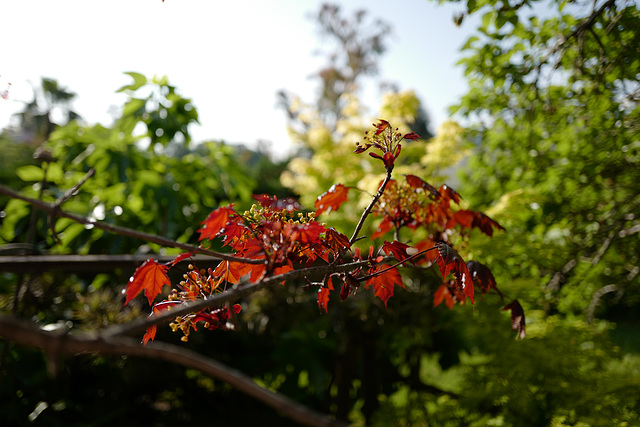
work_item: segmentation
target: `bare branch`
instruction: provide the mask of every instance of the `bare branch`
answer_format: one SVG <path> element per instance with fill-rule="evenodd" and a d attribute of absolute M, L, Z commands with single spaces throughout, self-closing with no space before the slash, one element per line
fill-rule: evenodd
<path fill-rule="evenodd" d="M 387 172 L 384 180 L 381 184 L 378 190 L 373 198 L 370 203 L 363 212 L 361 217 L 358 223 L 350 240 L 350 244 L 353 244 L 357 239 L 360 231 L 363 225 L 365 220 L 370 213 L 377 202 L 382 195 L 386 186 L 391 179 L 392 170 L 387 170 Z"/>
<path fill-rule="evenodd" d="M 300 424 L 317 427 L 338 426 L 344 425 L 297 403 L 282 395 L 260 387 L 249 377 L 234 369 L 210 358 L 204 357 L 192 351 L 166 343 L 153 343 L 145 347 L 130 338 L 114 338 L 108 339 L 91 337 L 86 335 L 70 335 L 66 333 L 44 331 L 35 325 L 21 321 L 11 316 L 0 316 L 0 337 L 24 345 L 43 349 L 49 357 L 49 366 L 54 372 L 64 355 L 75 355 L 87 353 L 99 353 L 105 355 L 126 355 L 166 361 L 199 371 L 214 378 L 224 381 L 244 393 L 268 405 Z"/>
<path fill-rule="evenodd" d="M 59 209 L 59 206 L 39 200 L 24 196 L 13 190 L 0 184 L 0 193 L 10 197 L 24 201 L 32 205 L 38 209 L 45 211 L 50 215 L 55 215 L 70 219 L 81 224 L 90 225 L 102 230 L 116 234 L 131 237 L 158 244 L 165 247 L 179 248 L 192 253 L 200 253 L 221 260 L 246 263 L 247 264 L 262 264 L 265 260 L 238 257 L 228 254 L 217 252 L 193 245 L 179 242 L 163 237 L 116 225 L 90 219 Z"/>

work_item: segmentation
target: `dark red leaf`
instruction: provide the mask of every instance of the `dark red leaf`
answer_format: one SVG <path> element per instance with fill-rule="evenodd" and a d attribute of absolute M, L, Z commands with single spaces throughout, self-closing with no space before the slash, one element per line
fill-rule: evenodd
<path fill-rule="evenodd" d="M 225 227 L 231 216 L 236 214 L 233 208 L 233 204 L 229 206 L 221 207 L 216 209 L 211 212 L 205 220 L 200 224 L 204 225 L 201 229 L 197 230 L 200 234 L 199 242 L 205 239 L 214 239 Z"/>
<path fill-rule="evenodd" d="M 410 174 L 405 176 L 407 182 L 411 187 L 416 188 L 421 188 L 429 192 L 429 194 L 432 199 L 436 199 L 440 197 L 437 189 L 425 181 L 418 177 Z"/>
<path fill-rule="evenodd" d="M 451 271 L 455 275 L 457 287 L 463 291 L 464 295 L 468 297 L 471 301 L 472 305 L 474 304 L 474 289 L 471 275 L 462 257 L 452 248 L 443 242 L 437 244 L 439 256 L 436 260 L 438 264 L 441 273 L 444 280 Z"/>
<path fill-rule="evenodd" d="M 137 268 L 126 287 L 126 299 L 124 305 L 126 305 L 141 292 L 144 290 L 145 295 L 148 299 L 151 306 L 156 296 L 161 293 L 163 286 L 171 284 L 166 272 L 170 268 L 166 265 L 160 265 L 152 257 Z"/>
<path fill-rule="evenodd" d="M 482 293 L 486 293 L 493 289 L 500 295 L 501 299 L 503 299 L 503 295 L 497 288 L 495 279 L 489 268 L 482 264 L 475 260 L 467 262 L 467 266 L 472 278 L 474 284 L 478 286 Z"/>
<path fill-rule="evenodd" d="M 340 296 L 341 301 L 344 301 L 348 297 L 352 290 L 351 285 L 346 281 L 344 281 L 341 289 Z"/>
<path fill-rule="evenodd" d="M 484 233 L 491 237 L 492 237 L 494 230 L 492 229 L 506 230 L 498 223 L 492 219 L 488 216 L 481 212 L 476 212 L 473 223 L 473 227 L 477 227 Z"/>
<path fill-rule="evenodd" d="M 396 285 L 405 288 L 400 275 L 396 268 L 393 268 L 385 272 L 374 276 L 367 280 L 365 284 L 365 289 L 373 285 L 374 291 L 374 295 L 380 298 L 386 306 L 389 299 L 394 293 L 394 286 Z M 369 274 L 375 274 L 377 271 L 381 271 L 389 267 L 385 265 L 382 265 L 374 268 L 376 269 Z"/>
<path fill-rule="evenodd" d="M 395 258 L 399 261 L 402 261 L 410 256 L 407 253 L 407 249 L 413 249 L 412 247 L 406 244 L 396 241 L 391 243 L 386 241 L 385 242 L 382 248 L 386 255 L 387 254 L 392 253 Z"/>
<path fill-rule="evenodd" d="M 325 242 L 334 252 L 339 252 L 345 249 L 350 249 L 351 245 L 348 237 L 332 228 L 328 228 L 325 237 Z"/>
<path fill-rule="evenodd" d="M 421 138 L 417 133 L 413 132 L 407 134 L 405 134 L 403 138 L 407 140 L 418 140 Z"/>
<path fill-rule="evenodd" d="M 517 300 L 513 300 L 511 303 L 502 308 L 505 310 L 511 310 L 512 329 L 517 330 L 518 334 L 517 333 L 516 338 L 524 339 L 525 335 L 525 318 L 524 311 L 522 307 Z"/>
<path fill-rule="evenodd" d="M 337 184 L 332 186 L 329 190 L 319 196 L 313 206 L 317 208 L 316 215 L 319 215 L 325 211 L 331 212 L 333 210 L 337 210 L 340 206 L 340 205 L 348 200 L 348 192 L 350 188 L 341 184 Z"/>
<path fill-rule="evenodd" d="M 461 196 L 453 189 L 447 185 L 445 184 L 444 184 L 439 187 L 438 191 L 440 195 L 441 195 L 446 202 L 452 200 L 458 204 L 460 203 Z"/>
<path fill-rule="evenodd" d="M 373 125 L 376 129 L 375 135 L 379 135 L 380 134 L 386 129 L 390 127 L 390 123 L 384 120 L 380 119 L 379 118 L 379 123 L 377 124 L 374 123 Z"/>
<path fill-rule="evenodd" d="M 364 145 L 360 145 L 360 143 L 357 143 L 356 148 L 354 151 L 354 153 L 359 154 L 368 150 L 372 145 L 373 144 L 368 144 L 368 143 Z"/>

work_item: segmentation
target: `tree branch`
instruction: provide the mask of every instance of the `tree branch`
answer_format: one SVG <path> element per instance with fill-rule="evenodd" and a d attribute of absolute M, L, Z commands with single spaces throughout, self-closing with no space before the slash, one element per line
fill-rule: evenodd
<path fill-rule="evenodd" d="M 348 271 L 368 264 L 368 260 L 364 260 L 345 264 L 335 265 L 331 264 L 295 270 L 285 273 L 265 278 L 257 282 L 243 285 L 234 285 L 230 290 L 193 303 L 185 303 L 161 312 L 161 314 L 153 315 L 143 319 L 138 319 L 126 324 L 113 326 L 107 328 L 97 333 L 104 338 L 108 338 L 116 336 L 142 332 L 151 326 L 191 313 L 200 311 L 206 308 L 217 307 L 227 303 L 232 303 L 269 285 L 309 275 L 321 273 L 326 274 Z"/>
<path fill-rule="evenodd" d="M 27 323 L 11 316 L 0 316 L 0 337 L 24 345 L 43 349 L 49 357 L 48 366 L 54 373 L 62 356 L 97 352 L 104 355 L 127 355 L 165 361 L 195 369 L 214 378 L 224 381 L 244 393 L 283 413 L 287 417 L 303 425 L 321 427 L 345 425 L 295 402 L 283 395 L 259 387 L 251 378 L 232 368 L 210 358 L 204 357 L 192 351 L 166 343 L 153 343 L 147 346 L 142 346 L 134 340 L 125 338 L 97 338 L 84 335 L 70 335 L 66 333 L 44 331 L 33 324 Z"/>
<path fill-rule="evenodd" d="M 0 185 L 0 193 L 10 197 L 24 201 L 30 204 L 36 208 L 44 211 L 51 215 L 55 215 L 70 219 L 81 224 L 90 225 L 102 230 L 116 234 L 135 238 L 160 245 L 166 247 L 178 248 L 193 253 L 200 253 L 221 260 L 246 263 L 247 264 L 262 264 L 265 260 L 238 257 L 231 255 L 210 250 L 194 245 L 178 242 L 167 238 L 104 222 L 92 220 L 60 209 L 57 203 L 53 204 L 21 195 L 17 192 L 5 186 Z"/>
<path fill-rule="evenodd" d="M 357 240 L 357 237 L 363 225 L 366 218 L 370 213 L 377 202 L 382 195 L 386 186 L 391 179 L 391 175 L 392 171 L 387 169 L 386 175 L 384 180 L 381 184 L 378 190 L 373 198 L 369 204 L 363 212 L 359 221 L 349 242 L 352 244 Z"/>

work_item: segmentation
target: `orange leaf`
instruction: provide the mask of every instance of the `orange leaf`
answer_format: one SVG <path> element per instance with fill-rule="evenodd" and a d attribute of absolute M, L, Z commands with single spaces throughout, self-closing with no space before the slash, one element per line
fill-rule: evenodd
<path fill-rule="evenodd" d="M 124 305 L 126 304 L 144 290 L 145 295 L 148 299 L 150 305 L 152 305 L 153 301 L 157 295 L 161 293 L 163 285 L 170 285 L 170 281 L 166 273 L 169 267 L 165 265 L 160 265 L 152 258 L 137 268 L 126 287 L 126 299 Z"/>
<path fill-rule="evenodd" d="M 350 188 L 341 184 L 337 184 L 332 186 L 329 190 L 319 196 L 314 204 L 317 209 L 315 214 L 319 216 L 322 212 L 326 211 L 330 212 L 339 208 L 341 204 L 348 200 L 347 194 Z"/>
<path fill-rule="evenodd" d="M 433 306 L 436 307 L 441 304 L 443 300 L 449 309 L 451 309 L 455 303 L 453 298 L 446 285 L 442 284 L 434 294 L 434 299 Z"/>
<path fill-rule="evenodd" d="M 474 304 L 474 289 L 472 281 L 472 277 L 462 257 L 452 248 L 443 242 L 437 244 L 439 256 L 436 260 L 438 264 L 441 273 L 444 280 L 451 271 L 454 274 L 458 288 L 463 290 L 464 295 L 468 297 L 471 301 L 472 305 Z"/>
<path fill-rule="evenodd" d="M 384 236 L 387 232 L 391 231 L 394 227 L 394 223 L 387 217 L 385 217 L 376 230 L 372 235 L 371 238 L 374 239 Z"/>
<path fill-rule="evenodd" d="M 205 239 L 213 239 L 224 229 L 228 222 L 231 215 L 235 214 L 232 204 L 230 206 L 218 208 L 212 211 L 202 223 L 203 227 L 197 230 L 200 234 L 199 242 Z"/>
<path fill-rule="evenodd" d="M 328 280 L 327 283 L 318 290 L 317 301 L 319 309 L 324 309 L 328 313 L 328 306 L 330 291 L 334 290 L 334 287 L 332 283 L 332 280 Z"/>
<path fill-rule="evenodd" d="M 194 255 L 190 252 L 186 252 L 179 255 L 172 261 L 168 264 L 172 267 L 184 260 L 193 256 Z"/>
<path fill-rule="evenodd" d="M 365 288 L 373 285 L 374 291 L 374 295 L 380 298 L 386 306 L 389 298 L 393 296 L 394 292 L 394 286 L 397 285 L 405 288 L 400 275 L 396 268 L 391 269 L 378 275 L 372 277 L 366 281 Z M 389 267 L 385 265 L 382 265 L 377 267 L 371 274 L 375 274 L 377 271 L 381 271 Z"/>
<path fill-rule="evenodd" d="M 166 310 L 170 307 L 177 304 L 177 302 L 172 302 L 164 301 L 157 304 L 152 308 L 152 313 L 149 317 L 159 314 L 161 310 Z M 146 345 L 149 340 L 154 341 L 157 331 L 157 325 L 153 325 L 147 328 L 142 340 L 142 344 Z"/>

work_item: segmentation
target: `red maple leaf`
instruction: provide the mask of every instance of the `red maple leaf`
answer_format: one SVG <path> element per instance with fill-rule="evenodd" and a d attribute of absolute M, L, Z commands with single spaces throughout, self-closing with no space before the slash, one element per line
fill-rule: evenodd
<path fill-rule="evenodd" d="M 412 187 L 417 189 L 420 188 L 426 191 L 428 191 L 429 195 L 432 199 L 436 199 L 440 197 L 437 189 L 425 181 L 418 177 L 414 175 L 409 174 L 405 176 L 405 178 L 408 184 Z"/>
<path fill-rule="evenodd" d="M 190 252 L 189 252 L 178 255 L 173 261 L 172 260 L 169 264 L 169 266 L 173 267 L 174 266 L 185 259 L 192 257 L 194 255 Z"/>
<path fill-rule="evenodd" d="M 331 212 L 333 210 L 337 210 L 340 206 L 340 205 L 348 200 L 347 194 L 350 188 L 341 184 L 337 184 L 332 186 L 329 190 L 319 196 L 315 202 L 313 207 L 317 208 L 316 215 L 319 215 L 325 211 Z"/>
<path fill-rule="evenodd" d="M 436 306 L 440 305 L 444 300 L 447 307 L 451 309 L 455 303 L 452 295 L 445 284 L 442 284 L 436 291 L 434 294 L 434 298 L 433 307 L 438 307 Z"/>
<path fill-rule="evenodd" d="M 453 189 L 447 185 L 445 184 L 444 184 L 439 187 L 438 192 L 440 195 L 447 203 L 451 200 L 452 200 L 458 204 L 460 203 L 461 196 Z"/>
<path fill-rule="evenodd" d="M 475 212 L 471 210 L 458 210 L 449 218 L 445 226 L 446 229 L 451 229 L 458 225 L 459 225 L 463 228 L 471 228 L 474 221 L 475 216 Z"/>
<path fill-rule="evenodd" d="M 481 212 L 476 212 L 472 226 L 479 228 L 483 232 L 489 236 L 492 237 L 494 229 L 506 230 L 501 225 L 494 220 L 488 216 Z"/>
<path fill-rule="evenodd" d="M 396 285 L 404 287 L 401 276 L 396 268 L 392 268 L 382 273 L 375 275 L 376 272 L 387 269 L 390 266 L 384 265 L 374 267 L 374 270 L 369 274 L 374 274 L 374 276 L 368 279 L 365 284 L 365 289 L 373 285 L 374 291 L 374 295 L 380 298 L 384 303 L 386 308 L 388 299 L 394 295 L 394 286 Z"/>
<path fill-rule="evenodd" d="M 452 248 L 443 242 L 437 244 L 439 256 L 436 260 L 438 264 L 441 273 L 444 280 L 451 271 L 455 275 L 457 287 L 463 291 L 464 295 L 468 297 L 471 301 L 472 305 L 474 304 L 474 289 L 471 275 L 462 257 Z"/>
<path fill-rule="evenodd" d="M 230 217 L 236 214 L 235 210 L 233 209 L 233 205 L 222 207 L 213 210 L 203 222 L 200 223 L 204 226 L 201 229 L 197 230 L 200 234 L 199 242 L 205 239 L 212 239 L 218 236 L 219 233 L 226 227 Z"/>
<path fill-rule="evenodd" d="M 503 307 L 503 310 L 511 310 L 512 329 L 517 330 L 518 334 L 517 333 L 516 338 L 524 339 L 525 335 L 525 318 L 524 311 L 522 307 L 517 300 L 513 300 L 511 303 Z"/>
<path fill-rule="evenodd" d="M 321 243 L 320 234 L 325 233 L 327 230 L 324 225 L 318 222 L 313 221 L 305 224 L 285 224 L 285 235 L 292 241 L 296 241 L 304 245 L 310 244 Z"/>
<path fill-rule="evenodd" d="M 392 220 L 388 217 L 384 217 L 383 221 L 378 225 L 378 227 L 371 237 L 373 239 L 375 239 L 383 236 L 394 228 L 394 224 Z"/>
<path fill-rule="evenodd" d="M 479 228 L 484 233 L 491 237 L 493 236 L 494 228 L 497 229 L 504 230 L 504 227 L 488 216 L 483 213 L 470 210 L 458 210 L 448 220 L 445 226 L 446 229 L 450 229 L 458 225 L 464 228 L 473 228 L 471 227 Z"/>
<path fill-rule="evenodd" d="M 331 278 L 318 290 L 317 299 L 318 306 L 320 310 L 324 309 L 326 313 L 328 311 L 328 305 L 330 293 L 334 288 Z"/>
<path fill-rule="evenodd" d="M 161 311 L 166 310 L 170 307 L 180 303 L 176 302 L 164 301 L 153 306 L 152 312 L 149 317 L 153 315 L 158 315 Z M 142 344 L 146 345 L 149 340 L 154 341 L 157 331 L 157 325 L 153 325 L 147 328 L 142 340 Z"/>
<path fill-rule="evenodd" d="M 379 123 L 377 124 L 374 123 L 373 125 L 376 129 L 375 135 L 379 135 L 380 134 L 386 129 L 390 127 L 390 123 L 389 122 L 382 119 L 379 119 Z"/>
<path fill-rule="evenodd" d="M 152 257 L 137 268 L 126 287 L 126 299 L 124 305 L 127 305 L 129 301 L 136 297 L 138 294 L 144 290 L 145 295 L 148 299 L 150 306 L 155 298 L 161 292 L 163 285 L 170 285 L 170 281 L 166 273 L 169 267 L 166 265 L 160 265 Z"/>
<path fill-rule="evenodd" d="M 395 258 L 399 261 L 402 261 L 410 256 L 407 252 L 407 249 L 413 249 L 412 247 L 406 244 L 396 241 L 391 243 L 386 241 L 385 242 L 382 248 L 386 255 L 387 254 L 392 253 Z"/>
<path fill-rule="evenodd" d="M 335 252 L 339 252 L 345 249 L 349 249 L 351 246 L 348 237 L 332 228 L 328 228 L 326 232 L 325 237 L 325 244 Z"/>
<path fill-rule="evenodd" d="M 478 286 L 482 293 L 486 293 L 493 289 L 500 295 L 501 299 L 504 299 L 502 293 L 498 289 L 496 285 L 496 281 L 494 277 L 489 268 L 482 264 L 475 260 L 467 262 L 467 266 L 472 278 L 474 284 Z"/>

